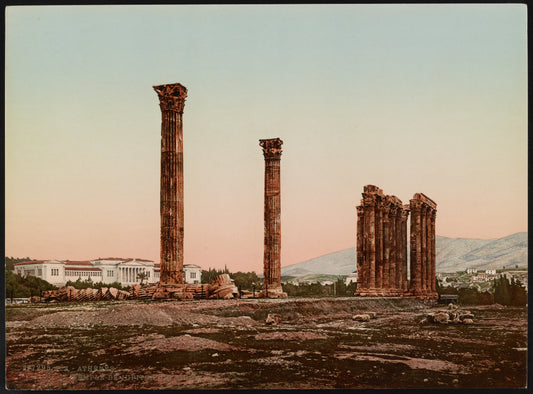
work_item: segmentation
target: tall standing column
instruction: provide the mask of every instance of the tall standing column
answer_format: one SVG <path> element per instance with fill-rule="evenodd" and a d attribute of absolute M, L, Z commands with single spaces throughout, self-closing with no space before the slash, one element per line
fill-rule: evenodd
<path fill-rule="evenodd" d="M 434 209 L 431 213 L 431 277 L 432 279 L 431 284 L 432 298 L 439 298 L 436 289 L 436 210 Z"/>
<path fill-rule="evenodd" d="M 357 214 L 357 226 L 356 231 L 357 237 L 356 242 L 356 255 L 357 277 L 357 285 L 356 296 L 360 293 L 365 289 L 364 280 L 366 265 L 364 258 L 364 246 L 363 248 L 364 236 L 363 230 L 364 224 L 364 212 L 362 206 L 356 206 Z"/>
<path fill-rule="evenodd" d="M 431 296 L 434 286 L 432 275 L 432 269 L 433 265 L 432 258 L 432 244 L 431 221 L 431 214 L 432 210 L 430 206 L 427 206 L 426 211 L 426 276 L 427 280 L 426 289 L 428 296 Z"/>
<path fill-rule="evenodd" d="M 369 202 L 365 201 L 365 223 L 367 230 L 367 260 L 369 263 L 369 281 L 368 285 L 370 292 L 376 292 L 376 244 L 375 221 L 375 205 L 373 200 Z"/>
<path fill-rule="evenodd" d="M 427 208 L 423 203 L 421 210 L 421 228 L 420 226 L 421 233 L 420 237 L 421 249 L 420 260 L 421 258 L 421 288 L 424 295 L 427 291 L 427 284 L 428 280 L 427 275 L 427 236 L 426 229 L 427 231 L 426 221 L 426 216 Z"/>
<path fill-rule="evenodd" d="M 390 268 L 390 230 L 391 232 L 390 223 L 390 204 L 388 200 L 386 200 L 383 205 L 382 214 L 383 231 L 382 236 L 382 249 L 383 253 L 382 268 L 380 272 L 382 277 L 381 285 L 382 291 L 382 295 L 388 295 L 390 286 L 390 278 L 389 274 Z"/>
<path fill-rule="evenodd" d="M 378 294 L 382 295 L 380 290 L 383 288 L 385 255 L 384 250 L 385 241 L 384 243 L 385 225 L 384 202 L 380 195 L 375 195 L 375 267 L 376 271 L 375 278 L 375 285 L 376 289 L 379 289 Z"/>
<path fill-rule="evenodd" d="M 411 200 L 410 210 L 411 214 L 410 248 L 410 258 L 411 267 L 410 265 L 411 277 L 410 290 L 413 295 L 420 295 L 421 293 L 421 250 L 421 207 L 419 202 L 415 200 Z"/>
<path fill-rule="evenodd" d="M 286 293 L 283 293 L 281 283 L 281 267 L 280 263 L 281 237 L 281 219 L 280 176 L 280 163 L 283 141 L 278 138 L 273 139 L 262 139 L 259 143 L 263 150 L 265 161 L 264 202 L 264 274 L 262 296 L 274 298 L 286 297 Z"/>
<path fill-rule="evenodd" d="M 187 89 L 179 83 L 153 86 L 158 95 L 162 114 L 161 141 L 161 183 L 160 196 L 161 238 L 160 261 L 161 267 L 160 284 L 183 284 L 183 248 L 184 226 L 183 183 L 183 137 L 182 118 Z"/>
<path fill-rule="evenodd" d="M 404 205 L 402 211 L 401 228 L 402 258 L 401 263 L 402 267 L 401 288 L 403 293 L 406 293 L 408 290 L 408 267 L 407 260 L 408 262 L 407 247 L 407 223 L 410 211 L 409 205 Z"/>
<path fill-rule="evenodd" d="M 402 262 L 403 260 L 402 255 L 403 251 L 402 238 L 402 205 L 400 204 L 396 208 L 395 216 L 396 232 L 395 242 L 396 256 L 396 261 L 395 284 L 395 294 L 399 296 L 402 292 Z"/>

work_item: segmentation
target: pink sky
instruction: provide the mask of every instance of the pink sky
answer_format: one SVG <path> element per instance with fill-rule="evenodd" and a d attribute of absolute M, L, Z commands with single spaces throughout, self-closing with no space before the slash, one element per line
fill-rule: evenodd
<path fill-rule="evenodd" d="M 159 169 L 160 109 L 152 85 L 180 82 L 189 89 L 184 115 L 185 224 L 185 262 L 202 266 L 261 272 L 263 253 L 263 159 L 258 139 L 280 137 L 284 142 L 281 163 L 282 191 L 282 267 L 355 245 L 355 212 L 364 184 L 374 184 L 407 203 L 414 193 L 422 192 L 438 202 L 437 234 L 449 237 L 496 238 L 527 230 L 527 59 L 526 8 L 520 5 L 380 6 L 347 5 L 343 6 L 207 7 L 178 6 L 142 7 L 10 7 L 7 12 L 6 67 L 6 256 L 82 260 L 100 257 L 138 257 L 159 261 Z"/>

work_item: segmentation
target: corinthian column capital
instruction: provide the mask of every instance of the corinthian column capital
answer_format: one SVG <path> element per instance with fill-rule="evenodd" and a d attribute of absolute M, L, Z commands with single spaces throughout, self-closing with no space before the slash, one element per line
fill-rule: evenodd
<path fill-rule="evenodd" d="M 263 139 L 259 140 L 259 144 L 263 149 L 264 159 L 280 159 L 282 151 L 281 146 L 283 143 L 282 139 L 277 138 L 272 139 Z"/>
<path fill-rule="evenodd" d="M 171 84 L 152 86 L 158 95 L 160 102 L 160 107 L 162 111 L 174 111 L 182 114 L 184 109 L 185 99 L 187 96 L 187 88 L 178 83 Z"/>

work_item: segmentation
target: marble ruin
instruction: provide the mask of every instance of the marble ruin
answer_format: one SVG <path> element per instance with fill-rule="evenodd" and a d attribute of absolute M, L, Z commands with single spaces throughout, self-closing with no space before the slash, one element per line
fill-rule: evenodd
<path fill-rule="evenodd" d="M 159 98 L 162 116 L 161 131 L 161 158 L 160 203 L 161 227 L 160 266 L 161 264 L 160 285 L 184 284 L 183 269 L 184 206 L 183 201 L 183 134 L 182 119 L 187 89 L 179 83 L 153 86 Z"/>
<path fill-rule="evenodd" d="M 411 278 L 410 293 L 416 296 L 433 299 L 439 298 L 436 291 L 436 251 L 435 247 L 436 237 L 435 232 L 436 210 L 436 203 L 428 197 L 421 193 L 416 193 L 410 201 L 411 222 L 410 241 L 410 264 Z"/>
<path fill-rule="evenodd" d="M 278 138 L 273 139 L 262 139 L 259 143 L 262 148 L 265 161 L 264 212 L 264 271 L 263 286 L 260 296 L 267 298 L 283 298 L 288 295 L 283 292 L 281 284 L 281 261 L 280 257 L 281 245 L 281 220 L 280 177 L 280 163 L 283 141 Z"/>
<path fill-rule="evenodd" d="M 363 190 L 361 204 L 357 209 L 357 240 L 356 255 L 358 278 L 357 296 L 416 296 L 422 298 L 437 298 L 435 287 L 435 225 L 436 203 L 421 193 L 416 193 L 409 205 L 405 205 L 395 196 L 385 195 L 381 189 L 373 185 L 366 185 Z M 408 289 L 407 242 L 407 221 L 411 212 L 410 271 L 411 281 Z"/>

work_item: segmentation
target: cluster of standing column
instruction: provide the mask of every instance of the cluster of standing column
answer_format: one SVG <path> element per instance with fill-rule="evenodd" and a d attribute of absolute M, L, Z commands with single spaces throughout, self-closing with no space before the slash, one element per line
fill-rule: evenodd
<path fill-rule="evenodd" d="M 396 196 L 384 195 L 381 189 L 373 185 L 366 185 L 363 190 L 361 204 L 357 209 L 357 264 L 358 282 L 356 296 L 416 296 L 424 298 L 435 298 L 435 222 L 436 204 L 423 194 L 417 193 L 409 205 L 404 205 Z M 410 212 L 415 212 L 411 219 L 411 245 L 410 268 L 411 280 L 408 282 L 407 223 Z"/>
<path fill-rule="evenodd" d="M 410 240 L 411 238 L 410 263 L 411 278 L 410 295 L 419 296 L 425 298 L 437 298 L 436 285 L 436 251 L 435 247 L 436 237 L 435 232 L 436 210 L 436 203 L 428 197 L 421 193 L 416 193 L 410 201 L 411 223 Z"/>

